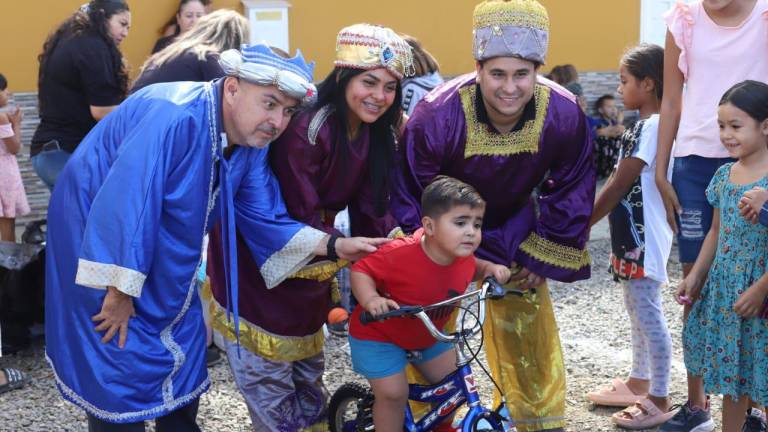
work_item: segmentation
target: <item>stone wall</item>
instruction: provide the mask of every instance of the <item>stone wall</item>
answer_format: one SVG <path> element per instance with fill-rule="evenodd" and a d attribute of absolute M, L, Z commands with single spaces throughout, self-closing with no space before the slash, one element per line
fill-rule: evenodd
<path fill-rule="evenodd" d="M 587 113 L 592 116 L 596 116 L 598 114 L 592 110 L 596 100 L 604 94 L 610 94 L 616 97 L 617 104 L 621 105 L 621 97 L 616 91 L 619 84 L 618 72 L 612 71 L 608 72 L 579 72 L 579 80 L 583 88 L 587 103 Z"/>
<path fill-rule="evenodd" d="M 616 98 L 616 102 L 618 109 L 623 109 L 622 97 L 617 92 L 617 88 L 619 84 L 619 75 L 617 71 L 609 72 L 579 72 L 579 80 L 582 85 L 587 101 L 587 113 L 591 116 L 595 116 L 599 115 L 593 109 L 594 104 L 598 98 L 605 94 L 611 94 Z M 638 118 L 638 112 L 634 110 L 624 111 L 624 125 L 628 126 L 635 122 Z"/>

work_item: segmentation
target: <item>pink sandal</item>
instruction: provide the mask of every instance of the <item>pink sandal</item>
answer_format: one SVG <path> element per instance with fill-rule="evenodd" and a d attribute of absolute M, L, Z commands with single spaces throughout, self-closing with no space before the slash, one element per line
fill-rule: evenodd
<path fill-rule="evenodd" d="M 618 426 L 627 429 L 633 430 L 653 428 L 662 424 L 674 416 L 677 410 L 671 410 L 667 412 L 662 411 L 652 402 L 646 398 L 642 398 L 634 403 L 634 405 L 612 415 L 612 421 Z"/>
<path fill-rule="evenodd" d="M 612 386 L 600 390 L 596 392 L 591 392 L 587 394 L 587 399 L 597 405 L 621 407 L 627 407 L 631 406 L 637 401 L 647 396 L 643 394 L 634 394 L 623 381 L 615 377 L 612 382 Z"/>

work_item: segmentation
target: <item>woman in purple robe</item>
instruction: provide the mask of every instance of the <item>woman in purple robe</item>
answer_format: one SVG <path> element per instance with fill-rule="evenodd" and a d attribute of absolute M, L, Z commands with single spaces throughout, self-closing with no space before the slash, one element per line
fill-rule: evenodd
<path fill-rule="evenodd" d="M 281 185 L 288 212 L 295 219 L 331 234 L 329 251 L 335 239 L 343 236 L 333 226 L 336 213 L 348 207 L 352 236 L 384 237 L 397 225 L 388 213 L 389 175 L 394 153 L 395 133 L 401 122 L 401 79 L 413 71 L 410 47 L 390 29 L 368 25 L 352 25 L 338 34 L 335 68 L 318 87 L 318 103 L 311 109 L 296 115 L 286 131 L 270 148 L 270 164 Z M 335 260 L 333 255 L 313 261 L 291 277 L 274 286 L 265 284 L 241 237 L 239 241 L 240 310 L 239 354 L 234 329 L 226 319 L 226 297 L 221 239 L 215 235 L 210 238 L 208 270 L 213 298 L 210 308 L 214 329 L 224 336 L 234 377 L 246 400 L 255 430 L 273 431 L 309 429 L 325 422 L 326 393 L 322 383 L 324 366 L 322 329 L 332 302 L 331 283 L 334 273 L 347 262 Z"/>

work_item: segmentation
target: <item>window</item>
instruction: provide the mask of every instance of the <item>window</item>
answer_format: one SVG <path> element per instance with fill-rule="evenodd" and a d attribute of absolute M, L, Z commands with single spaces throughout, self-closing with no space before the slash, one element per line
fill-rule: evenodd
<path fill-rule="evenodd" d="M 250 44 L 266 42 L 270 45 L 289 52 L 288 9 L 290 6 L 286 1 L 280 0 L 271 1 L 241 0 L 245 8 L 246 13 L 245 16 L 249 19 L 250 25 Z"/>

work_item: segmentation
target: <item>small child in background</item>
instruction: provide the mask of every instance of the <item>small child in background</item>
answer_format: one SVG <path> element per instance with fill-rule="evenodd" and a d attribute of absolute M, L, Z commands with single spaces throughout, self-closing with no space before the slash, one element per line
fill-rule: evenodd
<path fill-rule="evenodd" d="M 751 401 L 765 406 L 768 402 L 768 319 L 763 317 L 768 297 L 768 266 L 765 258 L 768 254 L 768 228 L 748 222 L 739 215 L 741 197 L 755 187 L 768 188 L 768 84 L 747 80 L 733 86 L 722 97 L 718 110 L 720 139 L 731 157 L 738 159 L 736 163 L 727 163 L 717 170 L 706 191 L 707 199 L 715 210 L 712 223 L 693 268 L 677 289 L 678 303 L 693 304 L 683 332 L 685 363 L 690 375 L 703 377 L 705 393 L 723 394 L 723 432 L 740 432 L 747 418 L 754 416 L 750 406 Z"/>
<path fill-rule="evenodd" d="M 401 105 L 404 112 L 407 116 L 411 115 L 419 102 L 433 89 L 445 81 L 439 73 L 439 64 L 432 54 L 423 47 L 420 41 L 414 37 L 407 35 L 402 35 L 404 39 L 412 49 L 415 72 L 413 76 L 402 80 L 402 100 Z"/>
<path fill-rule="evenodd" d="M 428 305 L 462 294 L 473 280 L 491 275 L 504 284 L 511 275 L 508 267 L 475 258 L 473 254 L 481 242 L 481 227 L 486 204 L 474 188 L 450 177 L 438 176 L 424 191 L 422 198 L 422 227 L 411 236 L 396 239 L 354 264 L 351 275 L 352 291 L 359 304 L 354 310 L 350 322 L 350 344 L 353 369 L 368 379 L 375 396 L 373 411 L 374 426 L 377 432 L 402 431 L 409 388 L 405 370 L 407 364 L 406 351 L 420 350 L 422 357 L 414 366 L 430 383 L 437 383 L 456 369 L 456 353 L 451 344 L 436 341 L 420 321 L 407 318 L 395 318 L 362 326 L 359 315 L 365 310 L 376 316 L 403 305 Z M 441 328 L 448 322 L 448 318 L 432 318 L 437 328 Z M 445 421 L 437 430 L 450 430 L 450 421 Z"/>
<path fill-rule="evenodd" d="M 622 281 L 625 304 L 630 320 L 633 361 L 628 380 L 615 379 L 611 387 L 587 394 L 588 399 L 597 404 L 629 407 L 611 417 L 618 426 L 630 429 L 652 428 L 665 422 L 674 415 L 668 398 L 671 362 L 671 337 L 662 308 L 661 287 L 668 282 L 666 266 L 671 249 L 673 232 L 666 222 L 664 205 L 655 183 L 655 167 L 659 110 L 663 87 L 663 49 L 656 45 L 642 44 L 626 52 L 620 63 L 620 84 L 618 91 L 623 97 L 625 107 L 639 111 L 640 120 L 622 135 L 618 166 L 598 196 L 591 221 L 592 226 L 605 216 L 609 215 L 611 242 L 610 270 L 617 281 Z"/>
<path fill-rule="evenodd" d="M 613 170 L 618 159 L 620 142 L 620 138 L 625 129 L 623 125 L 623 114 L 618 110 L 614 96 L 610 94 L 606 94 L 597 99 L 594 105 L 595 111 L 599 117 L 590 117 L 589 122 L 594 138 L 594 157 L 598 179 L 607 178 Z"/>
<path fill-rule="evenodd" d="M 30 212 L 16 157 L 21 148 L 21 143 L 20 139 L 22 114 L 20 108 L 16 107 L 7 112 L 0 112 L 0 240 L 5 241 L 15 242 L 15 219 Z M 7 90 L 8 84 L 6 78 L 0 73 L 0 109 L 7 108 L 11 94 Z"/>

